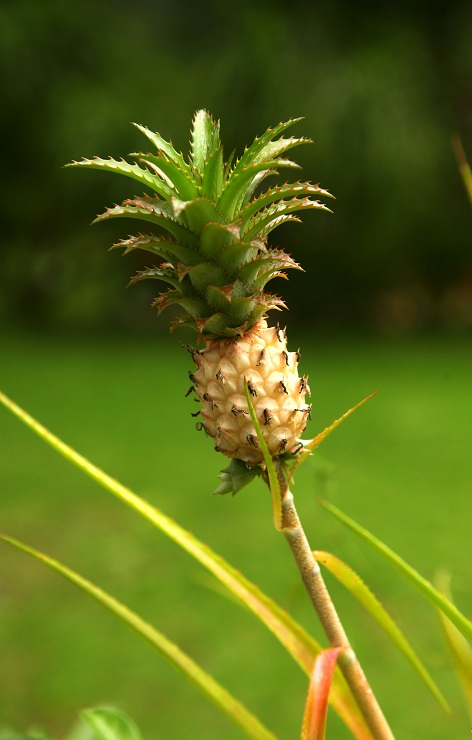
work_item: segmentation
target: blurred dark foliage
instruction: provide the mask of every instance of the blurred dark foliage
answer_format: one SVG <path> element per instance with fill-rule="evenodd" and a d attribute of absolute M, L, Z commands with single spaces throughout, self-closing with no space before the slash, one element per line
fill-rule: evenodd
<path fill-rule="evenodd" d="M 105 247 L 136 229 L 136 223 L 121 221 L 89 228 L 87 224 L 97 212 L 135 192 L 132 181 L 99 173 L 60 169 L 63 163 L 84 156 L 122 156 L 145 145 L 145 140 L 128 123 L 135 120 L 159 131 L 186 153 L 190 120 L 197 107 L 205 107 L 222 121 L 222 134 L 227 156 L 235 146 L 239 152 L 268 126 L 291 116 L 306 116 L 295 132 L 312 137 L 316 144 L 296 151 L 305 178 L 321 183 L 335 194 L 334 215 L 305 214 L 303 225 L 284 225 L 276 241 L 302 263 L 308 274 L 298 273 L 276 288 L 290 302 L 290 321 L 303 320 L 306 327 L 370 325 L 386 329 L 408 329 L 429 326 L 472 326 L 471 214 L 451 149 L 451 135 L 459 134 L 470 157 L 472 150 L 472 10 L 471 2 L 423 3 L 274 2 L 238 3 L 149 0 L 66 3 L 61 0 L 4 0 L 0 9 L 0 48 L 3 211 L 2 223 L 0 316 L 5 322 L 67 330 L 100 327 L 139 330 L 157 326 L 153 312 L 149 310 L 154 284 L 123 292 L 128 276 L 147 262 L 145 254 L 120 260 L 116 252 L 108 255 Z"/>

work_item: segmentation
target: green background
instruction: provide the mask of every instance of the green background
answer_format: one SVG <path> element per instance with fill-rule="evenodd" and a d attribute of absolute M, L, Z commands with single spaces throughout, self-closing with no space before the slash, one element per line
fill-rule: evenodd
<path fill-rule="evenodd" d="M 284 540 L 273 531 L 269 497 L 259 481 L 234 498 L 210 496 L 223 463 L 208 441 L 195 433 L 187 391 L 189 356 L 177 344 L 192 337 L 167 335 L 168 314 L 157 320 L 149 308 L 153 285 L 123 290 L 131 273 L 143 266 L 142 258 L 106 254 L 106 247 L 133 228 L 123 222 L 87 227 L 95 213 L 135 192 L 131 181 L 61 168 L 62 163 L 93 154 L 120 156 L 145 144 L 129 123 L 133 119 L 159 131 L 185 152 L 192 113 L 203 105 L 221 120 L 226 155 L 248 143 L 269 125 L 298 114 L 307 117 L 295 131 L 316 141 L 296 153 L 306 177 L 335 193 L 334 214 L 307 214 L 302 225 L 285 225 L 276 241 L 307 269 L 279 287 L 291 309 L 285 316 L 291 349 L 302 348 L 302 371 L 309 373 L 314 402 L 313 435 L 376 387 L 381 392 L 330 438 L 300 474 L 295 493 L 313 547 L 332 551 L 359 571 L 407 632 L 453 706 L 455 717 L 446 718 L 411 670 L 357 605 L 328 578 L 350 635 L 398 738 L 465 738 L 470 728 L 435 615 L 411 588 L 315 504 L 324 495 L 378 534 L 430 579 L 442 566 L 451 571 L 457 604 L 471 613 L 470 564 L 471 481 L 472 273 L 470 208 L 452 154 L 451 135 L 459 134 L 470 154 L 472 138 L 471 98 L 472 10 L 467 2 L 454 2 L 432 12 L 430 4 L 313 3 L 134 2 L 72 3 L 17 0 L 0 8 L 3 176 L 0 315 L 0 384 L 3 390 L 91 460 L 145 497 L 224 555 L 322 639 Z M 255 618 L 223 596 L 197 564 L 54 454 L 5 412 L 1 412 L 0 509 L 3 530 L 64 561 L 142 613 L 250 706 L 282 738 L 297 737 L 306 693 L 306 678 Z M 60 578 L 3 545 L 0 557 L 0 723 L 23 730 L 35 723 L 60 739 L 82 707 L 113 701 L 134 716 L 147 738 L 238 738 L 238 732 L 144 644 Z M 333 716 L 330 737 L 345 738 L 344 730 Z"/>

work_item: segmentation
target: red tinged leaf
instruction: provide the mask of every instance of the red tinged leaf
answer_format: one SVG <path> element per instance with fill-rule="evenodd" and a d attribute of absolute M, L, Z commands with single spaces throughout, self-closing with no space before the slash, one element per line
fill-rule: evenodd
<path fill-rule="evenodd" d="M 302 740 L 325 740 L 326 724 L 329 696 L 338 657 L 342 649 L 341 647 L 326 649 L 320 653 L 315 660 L 311 677 L 303 721 L 302 734 Z"/>

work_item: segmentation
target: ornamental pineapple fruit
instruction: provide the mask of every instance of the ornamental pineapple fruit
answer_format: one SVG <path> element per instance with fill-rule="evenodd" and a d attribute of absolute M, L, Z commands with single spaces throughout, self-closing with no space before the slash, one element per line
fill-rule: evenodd
<path fill-rule="evenodd" d="M 306 378 L 298 375 L 299 352 L 287 352 L 285 332 L 278 327 L 268 327 L 265 316 L 269 310 L 286 307 L 280 298 L 264 291 L 267 283 L 275 277 L 286 277 L 284 270 L 301 268 L 288 254 L 267 244 L 269 234 L 282 223 L 301 220 L 294 214 L 302 210 L 330 210 L 313 196 L 331 196 L 326 190 L 307 182 L 284 183 L 260 192 L 260 184 L 280 168 L 298 168 L 297 164 L 281 156 L 285 151 L 311 140 L 305 138 L 283 137 L 284 131 L 301 119 L 294 119 L 269 129 L 252 144 L 234 164 L 232 155 L 225 163 L 218 123 L 203 109 L 195 114 L 192 128 L 190 156 L 187 160 L 159 135 L 142 126 L 136 126 L 155 146 L 156 154 L 133 153 L 135 163 L 99 158 L 81 160 L 70 165 L 120 173 L 136 180 L 151 190 L 152 194 L 126 200 L 122 205 L 107 209 L 96 221 L 119 217 L 135 218 L 150 223 L 158 233 L 140 233 L 114 245 L 128 253 L 136 249 L 146 250 L 163 261 L 160 265 L 140 271 L 130 282 L 151 278 L 166 282 L 172 287 L 153 302 L 159 313 L 173 304 L 181 306 L 186 314 L 175 319 L 170 329 L 186 325 L 195 329 L 203 349 L 188 347 L 198 368 L 189 374 L 193 385 L 187 393 L 195 392 L 201 404 L 197 426 L 214 439 L 216 450 L 229 457 L 244 461 L 248 467 L 264 466 L 262 454 L 246 400 L 244 384 L 245 380 L 270 454 L 274 457 L 296 453 L 302 446 L 300 439 L 312 408 L 304 402 L 309 390 Z"/>

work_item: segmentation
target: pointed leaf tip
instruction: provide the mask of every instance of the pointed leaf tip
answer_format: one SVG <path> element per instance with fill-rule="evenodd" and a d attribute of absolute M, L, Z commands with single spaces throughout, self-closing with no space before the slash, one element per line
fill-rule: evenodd
<path fill-rule="evenodd" d="M 260 467 L 248 468 L 246 464 L 241 460 L 237 459 L 232 459 L 228 466 L 220 473 L 219 477 L 221 480 L 219 487 L 214 491 L 214 495 L 222 495 L 230 493 L 234 495 L 251 482 L 256 475 L 260 474 Z"/>

